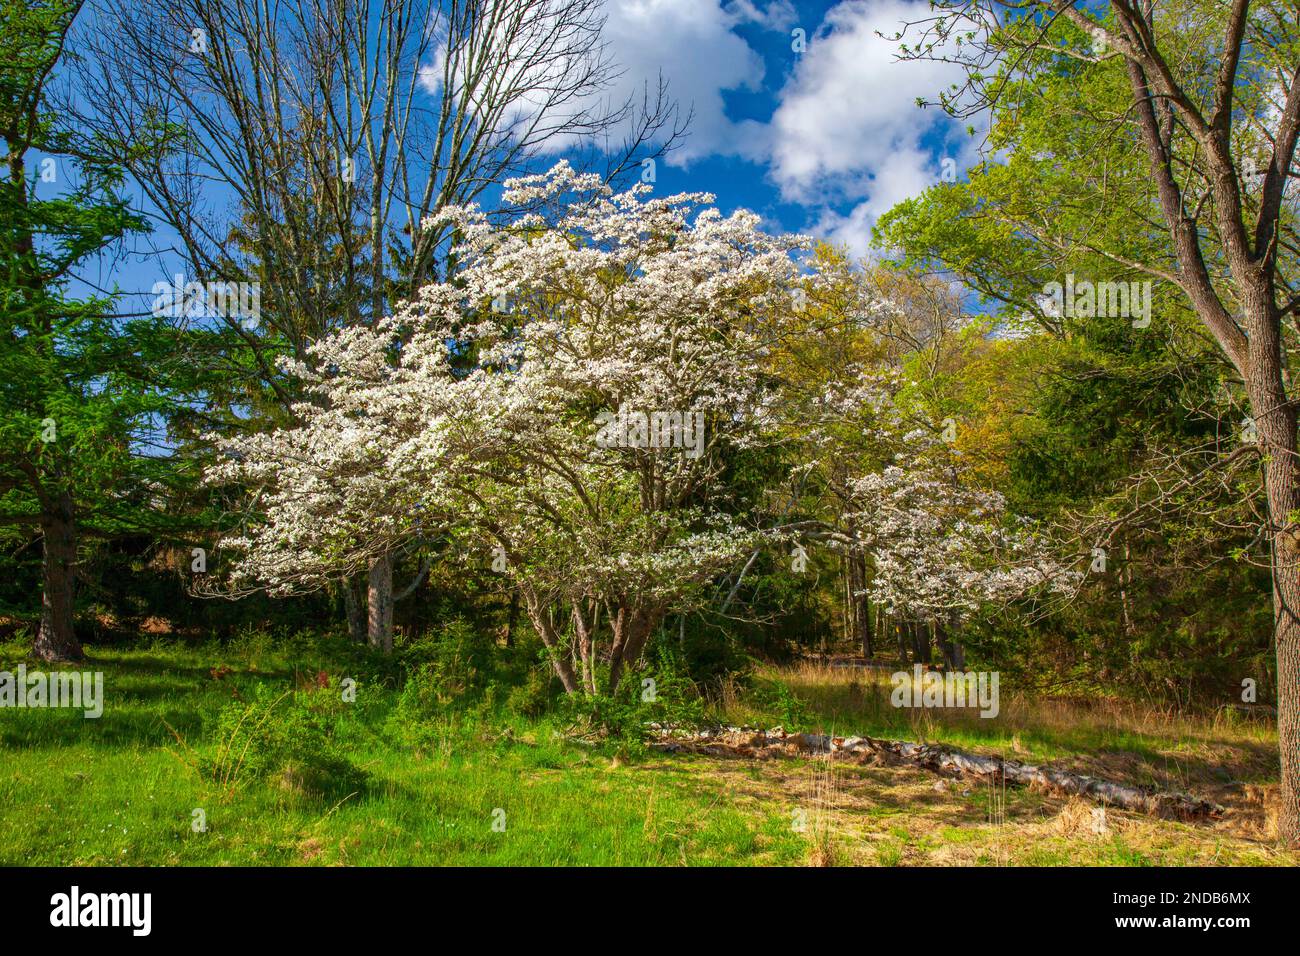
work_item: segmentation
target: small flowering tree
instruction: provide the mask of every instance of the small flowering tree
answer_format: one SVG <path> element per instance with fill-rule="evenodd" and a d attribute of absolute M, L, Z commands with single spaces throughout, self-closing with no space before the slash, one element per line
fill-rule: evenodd
<path fill-rule="evenodd" d="M 961 651 L 946 630 L 985 606 L 1018 600 L 1030 594 L 1067 591 L 1079 575 L 1057 562 L 1047 544 L 1031 533 L 1027 523 L 1008 513 L 1002 494 L 969 484 L 953 448 L 926 430 L 913 430 L 902 435 L 893 461 L 882 468 L 849 479 L 847 493 L 850 508 L 845 515 L 848 547 L 866 554 L 872 569 L 863 592 L 886 610 L 933 624 L 953 666 L 961 666 Z"/>
<path fill-rule="evenodd" d="M 863 635 L 873 630 L 867 602 L 892 617 L 931 624 L 952 664 L 960 666 L 961 650 L 952 638 L 951 628 L 980 609 L 1041 593 L 1067 591 L 1079 576 L 1059 564 L 1045 540 L 1009 511 L 1002 495 L 982 487 L 956 447 L 917 402 L 909 357 L 919 354 L 925 338 L 907 328 L 914 317 L 887 296 L 871 298 L 875 276 L 868 272 L 837 269 L 833 252 L 821 254 L 827 262 L 818 277 L 833 287 L 810 312 L 834 302 L 833 314 L 819 318 L 833 324 L 855 315 L 858 320 L 828 336 L 811 335 L 800 338 L 792 365 L 816 370 L 785 417 L 795 449 L 787 496 L 800 516 L 788 524 L 795 541 L 822 541 L 844 558 L 846 618 Z M 929 309 L 920 318 L 931 322 Z"/>
<path fill-rule="evenodd" d="M 794 256 L 804 240 L 767 235 L 750 212 L 721 216 L 705 193 L 649 199 L 644 184 L 617 195 L 598 179 L 560 164 L 548 173 L 507 182 L 504 202 L 532 211 L 501 227 L 474 206 L 447 209 L 428 227 L 451 227 L 459 237 L 451 279 L 431 284 L 374 329 L 349 328 L 312 348 L 318 374 L 296 368 L 308 383 L 313 400 L 296 409 L 301 426 L 228 442 L 212 481 L 242 481 L 258 489 L 249 522 L 223 542 L 236 558 L 228 587 L 264 587 L 280 594 L 315 585 L 410 537 L 438 528 L 511 581 L 569 693 L 613 693 L 669 609 L 689 606 L 718 572 L 764 541 L 765 533 L 741 524 L 723 478 L 727 456 L 777 440 L 776 383 L 763 371 L 807 280 Z"/>

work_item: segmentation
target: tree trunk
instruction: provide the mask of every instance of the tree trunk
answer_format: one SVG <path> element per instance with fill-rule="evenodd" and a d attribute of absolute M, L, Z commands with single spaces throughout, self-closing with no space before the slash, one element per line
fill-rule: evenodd
<path fill-rule="evenodd" d="M 555 631 L 554 626 L 547 609 L 540 596 L 527 583 L 520 586 L 529 618 L 548 651 L 557 675 L 560 679 L 567 694 L 576 695 L 583 691 L 567 649 Z"/>
<path fill-rule="evenodd" d="M 575 599 L 571 607 L 579 658 L 582 669 L 582 679 L 587 692 L 594 695 L 596 692 L 594 650 L 594 630 L 595 612 L 593 611 L 592 624 L 589 625 L 582 608 L 583 599 Z"/>
<path fill-rule="evenodd" d="M 365 601 L 359 581 L 353 577 L 347 577 L 342 583 L 344 602 L 350 639 L 357 643 L 367 643 L 367 614 Z"/>
<path fill-rule="evenodd" d="M 512 590 L 504 633 L 504 643 L 506 647 L 513 647 L 519 611 L 519 595 L 517 590 Z"/>
<path fill-rule="evenodd" d="M 620 608 L 615 616 L 610 617 L 613 634 L 610 655 L 609 682 L 607 692 L 612 696 L 616 691 L 626 666 L 633 664 L 639 660 L 652 633 L 662 618 L 662 612 L 654 608 Z"/>
<path fill-rule="evenodd" d="M 76 557 L 76 541 L 73 503 L 70 494 L 64 492 L 59 494 L 53 508 L 43 514 L 41 522 L 44 542 L 42 614 L 34 649 L 37 657 L 47 661 L 69 661 L 84 659 L 84 652 L 73 630 L 73 591 Z"/>
<path fill-rule="evenodd" d="M 946 670 L 964 670 L 964 650 L 960 644 L 953 639 L 955 631 L 955 622 L 951 621 L 947 624 L 936 620 L 934 625 L 936 640 L 944 658 Z"/>
<path fill-rule="evenodd" d="M 843 601 L 842 610 L 844 625 L 842 639 L 844 643 L 851 644 L 857 643 L 856 627 L 854 617 L 853 582 L 853 571 L 851 559 L 846 555 L 843 560 L 843 571 L 842 575 L 843 587 L 842 595 Z M 823 644 L 823 655 L 826 651 L 825 643 Z"/>
<path fill-rule="evenodd" d="M 921 622 L 917 621 L 911 623 L 914 660 L 919 663 L 930 664 L 932 660 L 930 641 L 926 626 Z"/>
<path fill-rule="evenodd" d="M 1300 512 L 1300 467 L 1297 463 L 1296 410 L 1286 397 L 1278 351 L 1265 347 L 1269 343 L 1252 341 L 1248 385 L 1261 452 L 1264 456 L 1264 479 L 1268 508 L 1268 531 L 1272 554 L 1272 590 L 1277 678 L 1278 725 L 1281 772 L 1281 801 L 1278 820 L 1279 839 L 1291 846 L 1300 845 L 1300 531 L 1297 527 L 1297 516 Z M 1257 321 L 1255 329 L 1268 324 Z"/>
<path fill-rule="evenodd" d="M 393 570 L 391 553 L 370 559 L 368 579 L 368 641 L 371 646 L 390 654 L 393 648 L 393 597 L 392 582 Z"/>
<path fill-rule="evenodd" d="M 1282 323 L 1285 316 L 1277 304 L 1278 231 L 1285 182 L 1296 152 L 1300 95 L 1294 87 L 1289 92 L 1273 142 L 1273 158 L 1265 179 L 1264 196 L 1250 235 L 1231 148 L 1231 96 L 1236 84 L 1228 82 L 1217 96 L 1212 121 L 1207 123 L 1193 107 L 1170 96 L 1159 49 L 1140 43 L 1132 10 L 1125 13 L 1127 36 L 1139 55 L 1124 52 L 1135 108 L 1163 216 L 1169 229 L 1183 288 L 1201 320 L 1244 380 L 1264 462 L 1264 482 L 1269 514 L 1266 531 L 1271 548 L 1274 627 L 1278 677 L 1278 727 L 1281 769 L 1280 840 L 1300 847 L 1300 578 L 1300 545 L 1294 525 L 1300 502 L 1296 456 L 1296 409 L 1287 394 Z M 1171 142 L 1176 112 L 1200 124 L 1192 130 L 1199 146 L 1204 146 L 1206 168 L 1222 252 L 1229 269 L 1244 328 L 1220 296 L 1201 245 L 1203 231 L 1175 176 Z M 1225 50 L 1225 63 L 1235 67 L 1245 30 Z M 1236 4 L 1232 15 L 1239 25 L 1245 23 L 1247 4 Z"/>
<path fill-rule="evenodd" d="M 1124 562 L 1118 573 L 1119 593 L 1124 633 L 1131 638 L 1137 636 L 1130 608 L 1129 588 L 1132 582 L 1132 570 L 1130 560 L 1130 545 L 1126 539 L 1123 550 Z"/>
<path fill-rule="evenodd" d="M 862 601 L 862 656 L 869 660 L 875 656 L 876 649 L 872 642 L 871 637 L 875 630 L 875 622 L 871 618 L 871 603 L 863 596 Z"/>
<path fill-rule="evenodd" d="M 850 593 L 849 600 L 853 630 L 852 636 L 854 643 L 860 646 L 864 658 L 870 659 L 873 653 L 872 640 L 872 625 L 869 600 L 863 593 L 867 585 L 865 560 L 858 554 L 849 558 L 850 576 Z"/>

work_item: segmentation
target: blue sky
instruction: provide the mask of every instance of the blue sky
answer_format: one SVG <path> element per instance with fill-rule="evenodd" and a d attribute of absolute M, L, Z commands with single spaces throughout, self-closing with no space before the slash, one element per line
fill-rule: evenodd
<path fill-rule="evenodd" d="M 627 65 L 626 83 L 661 68 L 676 98 L 695 107 L 695 122 L 685 145 L 658 168 L 657 191 L 706 190 L 715 193 L 724 211 L 743 206 L 761 213 L 773 228 L 808 232 L 847 245 L 856 255 L 866 253 L 873 221 L 894 203 L 918 193 L 938 180 L 944 159 L 951 159 L 959 172 L 973 163 L 977 141 L 935 107 L 923 110 L 914 105 L 918 96 L 931 99 L 956 78 L 954 67 L 939 64 L 896 61 L 898 43 L 877 35 L 897 33 L 904 21 L 929 14 L 925 0 L 851 0 L 796 3 L 786 0 L 610 0 L 607 30 L 616 56 Z M 796 53 L 794 30 L 803 30 L 804 52 Z"/>
<path fill-rule="evenodd" d="M 956 78 L 954 68 L 933 63 L 897 62 L 898 42 L 877 35 L 897 33 L 906 19 L 929 15 L 926 0 L 606 0 L 605 40 L 623 75 L 604 95 L 617 102 L 664 78 L 672 96 L 695 115 L 685 141 L 656 167 L 655 192 L 709 191 L 725 213 L 744 206 L 761 214 L 769 230 L 805 232 L 846 246 L 857 256 L 867 253 L 872 222 L 893 204 L 934 184 L 948 159 L 961 171 L 973 163 L 977 143 L 935 107 L 923 110 L 916 106 L 917 96 L 931 98 Z M 125 294 L 120 309 L 148 308 L 150 286 L 180 270 L 179 263 L 120 252 L 92 267 L 84 277 L 102 287 L 116 283 Z M 152 237 L 132 240 L 127 247 L 138 252 L 171 245 L 161 229 Z M 543 167 L 562 154 L 563 144 L 555 144 L 555 155 L 539 157 Z"/>

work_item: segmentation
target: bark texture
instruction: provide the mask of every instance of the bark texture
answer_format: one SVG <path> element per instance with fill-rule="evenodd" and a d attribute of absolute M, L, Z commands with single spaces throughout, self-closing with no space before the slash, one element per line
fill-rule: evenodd
<path fill-rule="evenodd" d="M 368 639 L 370 646 L 391 654 L 393 647 L 393 594 L 392 583 L 393 571 L 391 554 L 370 559 L 368 581 Z"/>
<path fill-rule="evenodd" d="M 74 589 L 76 554 L 76 533 L 73 503 L 70 495 L 65 492 L 58 495 L 43 515 L 41 521 L 44 544 L 42 610 L 40 626 L 34 646 L 36 656 L 45 661 L 72 661 L 84 659 L 84 652 L 74 632 Z"/>
<path fill-rule="evenodd" d="M 349 634 L 350 638 L 357 643 L 367 643 L 367 615 L 365 597 L 358 581 L 353 578 L 346 578 L 342 583 L 342 587 Z"/>

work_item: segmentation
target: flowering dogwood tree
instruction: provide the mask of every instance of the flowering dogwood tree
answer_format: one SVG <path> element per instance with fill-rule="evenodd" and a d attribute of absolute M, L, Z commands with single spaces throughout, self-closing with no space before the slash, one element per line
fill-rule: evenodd
<path fill-rule="evenodd" d="M 221 585 L 236 592 L 260 587 L 281 594 L 312 588 L 425 535 L 451 540 L 462 558 L 499 571 L 517 592 L 568 693 L 613 693 L 667 613 L 703 603 L 706 586 L 760 549 L 789 542 L 793 525 L 736 500 L 726 467 L 740 454 L 782 444 L 793 477 L 832 463 L 845 430 L 863 432 L 877 451 L 847 470 L 834 460 L 843 515 L 825 539 L 870 559 L 869 594 L 878 602 L 928 620 L 1022 593 L 1050 570 L 1006 524 L 999 495 L 967 489 L 942 468 L 941 442 L 904 429 L 888 382 L 858 367 L 812 391 L 784 377 L 775 356 L 811 333 L 808 317 L 831 309 L 865 325 L 889 310 L 857 288 L 839 260 L 799 261 L 805 239 L 764 234 L 751 212 L 722 216 L 704 193 L 651 199 L 644 184 L 621 194 L 562 163 L 547 173 L 509 181 L 503 200 L 529 212 L 502 226 L 475 206 L 448 208 L 429 227 L 454 230 L 456 269 L 375 326 L 344 330 L 312 347 L 313 368 L 294 367 L 312 398 L 295 409 L 300 426 L 225 442 L 226 460 L 209 478 L 256 488 L 246 523 L 222 542 L 235 559 Z"/>
<path fill-rule="evenodd" d="M 475 206 L 447 208 L 429 228 L 450 226 L 460 238 L 451 279 L 431 284 L 374 329 L 346 329 L 312 348 L 318 374 L 298 367 L 313 398 L 296 409 L 302 425 L 225 444 L 226 458 L 211 480 L 244 482 L 259 490 L 248 523 L 223 542 L 235 558 L 228 586 L 286 592 L 314 586 L 415 535 L 437 528 L 510 579 L 569 693 L 613 692 L 668 610 L 686 608 L 719 571 L 762 542 L 765 532 L 740 522 L 723 478 L 727 456 L 777 440 L 776 383 L 762 370 L 789 317 L 816 286 L 795 259 L 805 240 L 765 234 L 749 211 L 723 217 L 704 193 L 649 199 L 645 184 L 620 193 L 562 163 L 548 173 L 507 182 L 504 202 L 532 211 L 501 227 Z"/>
<path fill-rule="evenodd" d="M 920 335 L 898 333 L 913 317 L 886 295 L 865 306 L 871 273 L 830 270 L 822 274 L 837 288 L 823 300 L 840 302 L 839 310 L 867 314 L 868 321 L 829 339 L 840 345 L 834 355 L 825 355 L 825 343 L 812 337 L 801 340 L 798 363 L 817 370 L 786 419 L 799 447 L 791 474 L 791 499 L 802 497 L 804 520 L 791 523 L 797 540 L 822 541 L 843 556 L 847 585 L 846 617 L 868 614 L 857 602 L 863 598 L 893 618 L 933 625 L 943 648 L 957 666 L 961 654 L 948 629 L 981 609 L 1047 592 L 1067 592 L 1079 576 L 1057 562 L 1051 547 L 1026 522 L 1009 513 L 1004 496 L 980 483 L 956 446 L 917 401 L 906 355 L 919 353 Z M 892 355 L 901 341 L 905 354 Z"/>
<path fill-rule="evenodd" d="M 850 480 L 849 495 L 853 510 L 846 515 L 851 545 L 869 554 L 873 570 L 866 589 L 870 597 L 891 612 L 902 611 L 927 621 L 950 621 L 966 617 L 986 604 L 1012 601 L 1039 589 L 1060 590 L 1072 580 L 1072 574 L 1056 562 L 1048 548 L 1031 534 L 1025 524 L 1008 514 L 1002 494 L 967 484 L 949 446 L 928 432 L 916 430 L 902 436 L 903 447 L 890 465 Z"/>

